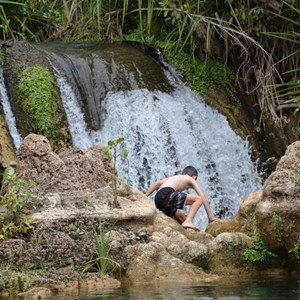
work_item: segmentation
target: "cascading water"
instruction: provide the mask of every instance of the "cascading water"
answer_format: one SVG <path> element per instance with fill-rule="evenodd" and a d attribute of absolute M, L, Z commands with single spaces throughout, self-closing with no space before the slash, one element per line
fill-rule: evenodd
<path fill-rule="evenodd" d="M 91 146 L 91 145 L 86 124 L 84 120 L 84 116 L 79 105 L 75 94 L 71 86 L 69 85 L 67 80 L 56 67 L 52 65 L 53 70 L 57 80 L 57 84 L 59 89 L 62 100 L 63 105 L 66 115 L 72 140 L 73 145 L 81 149 L 86 149 Z"/>
<path fill-rule="evenodd" d="M 117 162 L 120 177 L 134 187 L 144 192 L 155 180 L 180 173 L 185 166 L 192 165 L 198 169 L 199 173 L 198 181 L 207 197 L 215 214 L 221 217 L 228 218 L 235 214 L 242 199 L 247 195 L 261 188 L 261 181 L 253 164 L 250 157 L 248 142 L 239 137 L 232 129 L 224 116 L 203 103 L 202 99 L 188 88 L 175 76 L 164 70 L 167 79 L 174 90 L 166 92 L 158 90 L 151 90 L 138 86 L 136 78 L 131 71 L 127 69 L 126 79 L 131 85 L 131 89 L 108 91 L 101 102 L 100 117 L 102 127 L 98 130 L 90 130 L 84 122 L 82 126 L 83 117 L 78 123 L 78 114 L 66 109 L 71 132 L 80 132 L 73 140 L 75 145 L 84 149 L 95 144 L 106 145 L 109 140 L 114 140 L 120 137 L 125 137 L 124 145 L 129 153 L 129 165 L 120 161 Z M 66 91 L 72 90 L 70 83 L 59 74 L 58 68 L 66 69 L 60 60 L 64 59 L 73 63 L 68 65 L 68 74 L 77 74 L 76 82 L 80 82 L 80 76 L 91 78 L 99 78 L 99 68 L 95 76 L 96 66 L 107 66 L 95 52 L 87 59 L 90 70 L 87 74 L 87 62 L 82 66 L 83 59 L 77 60 L 73 53 L 68 55 L 65 50 L 63 57 L 57 58 L 58 54 L 51 55 L 52 64 L 56 66 L 56 73 L 64 105 L 78 108 L 80 100 L 76 97 L 71 97 L 72 93 Z M 204 229 L 208 221 L 203 207 L 196 216 L 195 223 Z M 102 76 L 108 78 L 117 77 L 109 74 L 107 69 L 101 68 Z M 109 72 L 113 73 L 113 69 L 117 69 L 117 64 L 112 60 L 113 67 Z M 92 89 L 84 79 L 85 89 Z M 86 70 L 80 75 L 80 69 Z"/>
<path fill-rule="evenodd" d="M 180 173 L 185 166 L 192 165 L 198 169 L 199 175 L 198 181 L 208 199 L 215 214 L 223 218 L 229 218 L 235 214 L 243 198 L 252 192 L 261 188 L 261 180 L 251 159 L 248 142 L 237 135 L 232 129 L 224 116 L 205 104 L 201 98 L 184 85 L 178 77 L 148 57 L 146 62 L 138 64 L 141 54 L 138 50 L 130 57 L 128 46 L 122 44 L 121 48 L 116 48 L 112 51 L 97 47 L 73 46 L 69 52 L 66 45 L 55 50 L 52 45 L 50 50 L 45 47 L 56 76 L 74 145 L 84 150 L 95 144 L 106 145 L 109 140 L 115 140 L 120 137 L 125 137 L 124 147 L 129 151 L 129 165 L 118 160 L 117 165 L 120 177 L 134 187 L 145 192 L 149 186 L 158 179 Z M 195 223 L 203 230 L 207 224 L 207 218 L 203 207 L 196 216 Z M 76 53 L 79 48 L 84 51 L 84 55 Z"/>
<path fill-rule="evenodd" d="M 125 137 L 125 146 L 128 150 L 130 166 L 119 163 L 120 176 L 133 186 L 144 191 L 156 180 L 179 173 L 186 165 L 192 165 L 196 167 L 199 173 L 198 181 L 208 199 L 215 214 L 221 217 L 230 217 L 235 214 L 242 199 L 247 195 L 261 187 L 261 181 L 250 158 L 248 143 L 239 137 L 230 127 L 225 117 L 210 107 L 205 105 L 198 96 L 183 85 L 180 85 L 172 95 L 159 92 L 150 92 L 144 89 L 127 92 L 109 93 L 103 104 L 109 114 L 105 114 L 102 131 L 90 132 L 91 145 L 100 141 L 105 144 L 108 140 L 120 137 Z M 196 222 L 202 229 L 207 225 L 207 219 L 203 207 L 196 217 Z"/>
<path fill-rule="evenodd" d="M 9 100 L 7 94 L 4 80 L 3 71 L 2 65 L 0 63 L 0 98 L 4 113 L 5 119 L 9 129 L 13 142 L 15 148 L 18 149 L 22 142 L 22 138 L 18 132 L 16 125 L 16 121 L 11 108 Z"/>

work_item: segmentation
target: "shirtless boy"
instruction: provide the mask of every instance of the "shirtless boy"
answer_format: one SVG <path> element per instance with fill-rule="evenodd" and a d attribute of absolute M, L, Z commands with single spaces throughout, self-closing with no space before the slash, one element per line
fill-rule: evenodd
<path fill-rule="evenodd" d="M 185 229 L 190 228 L 199 232 L 200 229 L 193 224 L 193 220 L 198 210 L 201 206 L 203 204 L 207 214 L 209 223 L 218 220 L 213 215 L 207 199 L 197 183 L 198 172 L 193 166 L 188 166 L 183 170 L 182 175 L 177 175 L 156 181 L 148 190 L 145 194 L 148 196 L 152 194 L 156 189 L 158 191 L 155 196 L 155 204 L 157 208 L 167 215 L 176 219 Z M 186 217 L 181 209 L 182 209 L 184 205 L 190 205 L 189 213 Z M 198 195 L 193 195 L 181 192 L 190 188 L 194 189 Z"/>

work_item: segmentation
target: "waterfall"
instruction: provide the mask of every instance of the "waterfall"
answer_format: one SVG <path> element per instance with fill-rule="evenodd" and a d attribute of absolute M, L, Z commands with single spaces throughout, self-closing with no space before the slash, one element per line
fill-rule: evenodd
<path fill-rule="evenodd" d="M 203 99 L 187 87 L 169 67 L 164 68 L 156 61 L 143 54 L 138 49 L 131 50 L 128 45 L 114 46 L 112 51 L 106 46 L 77 45 L 69 47 L 65 45 L 55 46 L 52 42 L 51 46 L 41 45 L 47 54 L 54 71 L 71 133 L 73 145 L 84 150 L 95 144 L 106 145 L 109 140 L 115 140 L 122 136 L 125 140 L 123 145 L 129 152 L 128 163 L 117 160 L 119 177 L 135 188 L 145 192 L 150 185 L 159 179 L 181 173 L 184 166 L 193 165 L 199 171 L 198 182 L 209 201 L 215 215 L 224 218 L 230 218 L 236 213 L 243 198 L 252 192 L 261 189 L 261 179 L 251 158 L 248 141 L 241 138 L 230 126 L 225 116 L 204 103 Z M 5 91 L 2 73 L 0 73 L 1 98 L 9 126 L 16 148 L 21 144 L 21 138 L 17 133 L 14 120 Z M 205 229 L 208 220 L 203 206 L 196 215 L 195 222 L 201 229 Z M 149 199 L 153 200 L 154 193 Z"/>
<path fill-rule="evenodd" d="M 178 86 L 174 93 L 150 92 L 145 89 L 127 92 L 109 93 L 103 104 L 106 111 L 102 130 L 91 132 L 90 137 L 90 144 L 106 144 L 108 140 L 114 140 L 119 137 L 125 137 L 125 146 L 129 153 L 129 165 L 120 161 L 118 166 L 121 177 L 131 185 L 145 192 L 155 180 L 180 173 L 185 166 L 190 165 L 195 166 L 199 173 L 198 182 L 208 199 L 215 214 L 225 218 L 232 217 L 238 210 L 241 200 L 247 195 L 261 188 L 261 181 L 253 164 L 250 157 L 248 142 L 239 137 L 232 129 L 224 116 L 202 102 L 201 98 L 182 84 Z M 206 227 L 207 218 L 202 207 L 196 217 L 196 221 L 202 229 Z"/>
<path fill-rule="evenodd" d="M 1 63 L 0 66 L 0 98 L 3 109 L 6 122 L 8 126 L 9 131 L 12 138 L 13 142 L 15 148 L 18 149 L 22 142 L 22 138 L 18 132 L 16 125 L 16 121 L 11 108 L 9 100 L 7 94 L 4 80 L 3 69 Z"/>
<path fill-rule="evenodd" d="M 145 192 L 150 185 L 159 179 L 181 173 L 182 169 L 188 165 L 193 165 L 199 171 L 198 182 L 207 197 L 215 214 L 223 218 L 231 218 L 237 211 L 241 201 L 246 195 L 261 188 L 261 180 L 251 159 L 249 146 L 248 142 L 236 134 L 227 121 L 226 117 L 204 103 L 201 97 L 192 91 L 175 75 L 164 69 L 165 79 L 174 90 L 154 89 L 150 90 L 141 84 L 141 70 L 134 76 L 133 71 L 127 70 L 128 74 L 124 75 L 131 88 L 115 89 L 111 86 L 111 90 L 105 93 L 98 108 L 98 120 L 101 120 L 101 129 L 93 129 L 87 124 L 83 114 L 83 107 L 77 89 L 74 84 L 80 82 L 80 76 L 84 77 L 84 85 L 81 89 L 91 90 L 94 86 L 93 82 L 99 77 L 99 66 L 101 66 L 102 77 L 111 78 L 116 76 L 118 66 L 115 62 L 115 56 L 110 62 L 114 66 L 107 70 L 109 63 L 101 61 L 94 51 L 82 66 L 84 60 L 75 55 L 64 50 L 63 55 L 52 52 L 49 58 L 54 68 L 72 135 L 74 144 L 83 149 L 87 148 L 95 144 L 106 145 L 109 140 L 115 140 L 120 137 L 125 137 L 124 146 L 129 152 L 129 165 L 121 160 L 117 161 L 117 166 L 120 178 L 136 188 Z M 195 222 L 202 230 L 207 226 L 207 218 L 203 206 L 197 214 Z M 76 74 L 76 80 L 69 78 L 70 74 Z M 107 72 L 114 72 L 110 77 Z M 123 67 L 119 72 L 125 72 Z M 85 71 L 80 75 L 80 69 Z M 89 92 L 95 97 L 96 93 Z"/>
<path fill-rule="evenodd" d="M 77 98 L 71 86 L 67 80 L 55 66 L 50 62 L 53 69 L 54 73 L 56 77 L 58 87 L 60 91 L 62 102 L 66 115 L 69 126 L 70 133 L 72 138 L 72 144 L 77 147 L 81 149 L 86 149 L 91 146 L 91 145 L 86 124 L 84 120 L 84 115 L 81 111 L 81 109 L 78 103 Z"/>

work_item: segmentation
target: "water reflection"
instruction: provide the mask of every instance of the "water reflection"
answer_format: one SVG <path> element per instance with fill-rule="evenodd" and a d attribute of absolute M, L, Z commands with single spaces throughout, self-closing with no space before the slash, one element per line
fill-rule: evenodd
<path fill-rule="evenodd" d="M 50 300 L 63 299 L 71 300 L 72 299 L 83 300 L 132 299 L 130 300 L 151 299 L 158 300 L 162 299 L 167 300 L 175 300 L 173 299 L 188 300 L 196 299 L 205 300 L 219 299 L 226 300 L 264 299 L 300 299 L 300 276 L 294 276 L 292 277 L 276 277 L 268 278 L 264 277 L 258 278 L 231 278 L 223 279 L 219 282 L 192 284 L 185 284 L 174 282 L 159 284 L 127 286 L 115 289 L 99 290 L 81 290 L 79 295 L 57 295 Z"/>

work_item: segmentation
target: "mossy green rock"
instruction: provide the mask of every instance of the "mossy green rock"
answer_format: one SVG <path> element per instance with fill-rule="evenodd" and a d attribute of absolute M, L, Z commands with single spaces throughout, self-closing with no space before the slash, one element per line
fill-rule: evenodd
<path fill-rule="evenodd" d="M 54 124 L 54 118 L 55 100 L 57 97 L 57 92 L 55 88 L 55 81 L 52 74 L 50 72 L 46 67 L 38 66 L 26 68 L 20 77 L 18 83 L 18 98 L 23 109 L 25 111 L 32 123 L 34 123 L 37 131 L 46 136 L 51 136 L 51 130 Z"/>
<path fill-rule="evenodd" d="M 56 150 L 69 146 L 71 139 L 64 111 L 52 69 L 46 55 L 33 44 L 21 42 L 15 42 L 9 47 L 4 48 L 4 76 L 6 80 L 6 87 L 11 106 L 16 119 L 16 125 L 20 134 L 23 138 L 31 133 L 43 134 L 48 138 L 53 148 Z"/>

